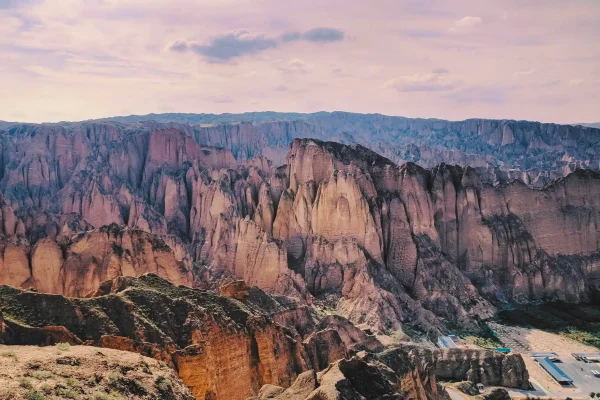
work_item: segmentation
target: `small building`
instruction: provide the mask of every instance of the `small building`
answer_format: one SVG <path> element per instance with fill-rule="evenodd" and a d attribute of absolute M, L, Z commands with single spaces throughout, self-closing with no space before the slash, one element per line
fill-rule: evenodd
<path fill-rule="evenodd" d="M 535 359 L 542 368 L 557 381 L 560 385 L 572 385 L 574 381 L 570 378 L 557 366 L 547 357 L 542 358 L 537 358 Z"/>
<path fill-rule="evenodd" d="M 509 354 L 511 351 L 511 349 L 506 347 L 498 347 L 494 349 L 501 353 L 505 354 Z"/>
<path fill-rule="evenodd" d="M 437 343 L 439 348 L 457 348 L 457 346 L 455 342 L 448 336 L 440 336 Z"/>

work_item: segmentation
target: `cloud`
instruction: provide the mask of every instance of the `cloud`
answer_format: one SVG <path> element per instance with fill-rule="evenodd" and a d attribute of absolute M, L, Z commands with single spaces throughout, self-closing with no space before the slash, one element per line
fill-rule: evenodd
<path fill-rule="evenodd" d="M 432 70 L 433 75 L 434 74 L 445 74 L 449 73 L 449 70 L 445 68 L 436 68 Z"/>
<path fill-rule="evenodd" d="M 422 75 L 402 76 L 398 78 L 390 80 L 384 84 L 383 88 L 392 88 L 402 92 L 422 92 L 445 91 L 449 91 L 455 89 L 460 83 L 456 81 L 451 81 L 445 76 L 448 74 L 448 70 L 444 68 L 437 68 L 431 73 Z"/>
<path fill-rule="evenodd" d="M 346 34 L 342 31 L 337 29 L 324 27 L 318 27 L 302 33 L 300 32 L 293 32 L 285 33 L 282 37 L 283 42 L 290 42 L 302 40 L 313 42 L 322 43 L 327 43 L 339 41 L 344 40 Z"/>
<path fill-rule="evenodd" d="M 567 83 L 572 86 L 577 86 L 583 83 L 584 81 L 581 79 L 572 79 Z"/>
<path fill-rule="evenodd" d="M 452 32 L 467 31 L 472 29 L 484 23 L 481 17 L 473 16 L 466 16 L 461 19 L 455 22 L 454 26 L 449 29 Z"/>
<path fill-rule="evenodd" d="M 255 36 L 251 35 L 248 31 L 242 30 L 214 37 L 206 44 L 201 44 L 197 42 L 190 42 L 183 40 L 179 40 L 173 43 L 168 47 L 171 51 L 182 52 L 191 51 L 200 54 L 212 62 L 225 62 L 237 57 L 249 54 L 253 54 L 279 46 L 276 40 L 267 38 L 263 35 Z"/>
<path fill-rule="evenodd" d="M 403 36 L 411 38 L 435 38 L 440 37 L 443 35 L 439 32 L 434 30 L 405 30 L 402 32 Z"/>
<path fill-rule="evenodd" d="M 507 100 L 508 96 L 507 91 L 503 89 L 494 87 L 471 87 L 449 94 L 448 97 L 456 102 L 460 104 L 471 103 L 502 104 Z"/>
<path fill-rule="evenodd" d="M 319 43 L 326 43 L 344 40 L 344 32 L 333 28 L 315 28 L 303 33 L 297 32 L 291 32 L 283 34 L 279 39 L 270 38 L 263 35 L 253 35 L 249 30 L 240 30 L 216 36 L 212 38 L 206 43 L 192 42 L 185 40 L 178 40 L 172 43 L 168 46 L 169 50 L 177 52 L 186 52 L 190 51 L 204 56 L 209 62 L 220 63 L 227 62 L 231 60 L 245 55 L 254 54 L 270 49 L 278 47 L 285 43 L 301 40 Z"/>
<path fill-rule="evenodd" d="M 282 72 L 293 73 L 303 73 L 307 72 L 308 68 L 308 66 L 303 60 L 296 58 L 290 60 L 284 65 L 279 68 Z"/>
<path fill-rule="evenodd" d="M 536 71 L 535 69 L 531 68 L 531 69 L 520 71 L 515 72 L 514 75 L 515 76 L 525 76 L 534 74 Z"/>

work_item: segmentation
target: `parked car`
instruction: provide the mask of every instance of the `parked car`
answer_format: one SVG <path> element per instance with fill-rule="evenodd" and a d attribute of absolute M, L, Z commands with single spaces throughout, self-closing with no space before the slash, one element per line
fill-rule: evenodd
<path fill-rule="evenodd" d="M 478 382 L 476 386 L 479 392 L 479 393 L 483 393 L 485 392 L 485 388 L 483 384 L 479 383 Z"/>

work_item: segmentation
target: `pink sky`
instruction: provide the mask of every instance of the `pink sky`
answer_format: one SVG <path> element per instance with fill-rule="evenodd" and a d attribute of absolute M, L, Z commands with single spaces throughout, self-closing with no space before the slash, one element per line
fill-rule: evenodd
<path fill-rule="evenodd" d="M 0 0 L 0 120 L 32 122 L 87 119 L 107 116 L 167 112 L 221 113 L 271 110 L 305 112 L 342 110 L 458 120 L 473 117 L 524 119 L 564 123 L 599 121 L 600 113 L 600 0 L 297 0 Z"/>

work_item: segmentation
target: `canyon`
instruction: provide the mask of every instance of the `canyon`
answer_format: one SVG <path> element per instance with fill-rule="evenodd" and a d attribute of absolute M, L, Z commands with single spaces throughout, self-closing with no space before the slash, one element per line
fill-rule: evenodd
<path fill-rule="evenodd" d="M 0 125 L 0 286 L 0 341 L 10 345 L 51 345 L 62 342 L 131 351 L 159 360 L 172 367 L 197 399 L 308 399 L 365 397 L 365 379 L 380 382 L 381 396 L 441 399 L 447 396 L 435 378 L 470 381 L 526 389 L 528 377 L 522 358 L 489 351 L 441 351 L 406 343 L 411 340 L 428 341 L 447 331 L 476 334 L 505 306 L 557 302 L 578 304 L 600 300 L 600 148 L 600 129 L 516 121 L 471 120 L 459 122 L 342 113 L 294 114 L 261 113 L 248 115 L 155 115 L 152 122 L 136 116 L 74 123 Z"/>

